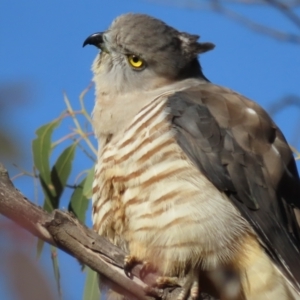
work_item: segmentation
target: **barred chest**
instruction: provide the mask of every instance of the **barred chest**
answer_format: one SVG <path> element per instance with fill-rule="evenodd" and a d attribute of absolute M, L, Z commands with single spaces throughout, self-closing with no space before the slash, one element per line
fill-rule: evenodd
<path fill-rule="evenodd" d="M 136 116 L 120 138 L 112 140 L 100 150 L 96 168 L 93 189 L 93 216 L 94 230 L 137 258 L 154 263 L 162 272 L 172 274 L 173 270 L 185 271 L 185 266 L 192 264 L 204 264 L 209 268 L 213 267 L 221 261 L 226 261 L 234 256 L 234 249 L 238 249 L 236 244 L 247 227 L 246 223 L 224 194 L 217 190 L 213 185 L 190 161 L 177 143 L 166 105 L 166 97 L 161 97 L 156 99 L 142 109 Z M 227 213 L 216 216 L 217 211 L 222 211 Z"/>
<path fill-rule="evenodd" d="M 95 177 L 93 185 L 93 218 L 94 230 L 101 235 L 105 236 L 115 244 L 124 248 L 126 248 L 124 241 L 128 242 L 132 237 L 132 229 L 128 221 L 137 220 L 142 214 L 149 213 L 149 203 L 150 196 L 153 192 L 153 186 L 157 181 L 157 172 L 151 168 L 153 165 L 158 166 L 168 159 L 168 155 L 173 151 L 174 140 L 168 116 L 165 110 L 165 98 L 161 97 L 156 99 L 142 109 L 135 118 L 119 139 L 113 138 L 99 151 L 98 160 L 95 169 Z"/>

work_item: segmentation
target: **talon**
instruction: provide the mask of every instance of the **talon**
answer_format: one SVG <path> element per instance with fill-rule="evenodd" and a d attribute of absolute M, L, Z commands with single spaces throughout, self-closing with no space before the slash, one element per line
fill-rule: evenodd
<path fill-rule="evenodd" d="M 160 276 L 162 277 L 158 277 L 156 280 L 155 286 L 161 288 L 172 287 L 176 287 L 180 286 L 179 280 L 180 281 L 178 277 L 168 277 Z"/>
<path fill-rule="evenodd" d="M 183 289 L 180 293 L 177 298 L 177 300 L 187 300 L 189 295 L 189 293 L 190 291 L 184 288 Z"/>
<path fill-rule="evenodd" d="M 141 261 L 134 256 L 128 255 L 126 255 L 124 259 L 124 271 L 127 277 L 131 278 L 133 277 L 132 270 L 137 264 L 142 263 Z"/>
<path fill-rule="evenodd" d="M 183 284 L 182 290 L 177 299 L 178 300 L 185 300 L 189 299 L 189 296 L 192 300 L 196 300 L 199 299 L 200 291 L 199 282 L 199 278 L 197 274 L 193 272 L 187 276 L 186 282 Z"/>
<path fill-rule="evenodd" d="M 199 282 L 198 281 L 194 281 L 192 284 L 192 285 L 190 289 L 190 293 L 192 300 L 197 300 L 199 296 L 200 292 L 199 286 Z"/>

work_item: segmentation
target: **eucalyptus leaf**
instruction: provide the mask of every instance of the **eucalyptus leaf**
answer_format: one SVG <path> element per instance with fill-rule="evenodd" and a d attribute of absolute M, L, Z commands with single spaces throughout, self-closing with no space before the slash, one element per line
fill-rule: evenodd
<path fill-rule="evenodd" d="M 60 198 L 63 192 L 70 174 L 71 173 L 72 165 L 74 158 L 76 146 L 77 144 L 75 143 L 65 149 L 64 150 L 60 155 L 51 170 L 51 185 L 53 186 L 54 190 L 54 194 L 52 198 L 50 199 L 51 201 L 51 206 L 52 210 L 58 208 L 59 204 Z"/>
<path fill-rule="evenodd" d="M 72 194 L 71 199 L 69 205 L 69 211 L 73 212 L 76 217 L 83 223 L 85 223 L 85 220 L 86 212 L 88 208 L 89 200 L 83 194 L 83 187 L 86 181 L 86 178 L 81 181 L 81 183 L 77 186 Z"/>

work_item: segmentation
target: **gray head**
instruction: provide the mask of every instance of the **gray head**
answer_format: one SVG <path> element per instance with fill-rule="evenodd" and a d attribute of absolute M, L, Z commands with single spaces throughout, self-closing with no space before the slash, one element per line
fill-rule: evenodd
<path fill-rule="evenodd" d="M 149 90 L 176 81 L 188 78 L 197 77 L 204 77 L 197 58 L 198 54 L 214 49 L 214 45 L 210 43 L 198 43 L 199 36 L 178 31 L 159 20 L 149 16 L 141 14 L 126 14 L 115 19 L 110 27 L 107 31 L 93 34 L 85 40 L 84 45 L 91 44 L 99 48 L 101 52 L 96 58 L 93 65 L 94 76 L 94 80 L 96 84 L 96 91 L 101 87 L 102 92 L 109 92 L 107 87 L 109 83 L 114 87 L 115 91 L 124 93 L 138 89 Z"/>

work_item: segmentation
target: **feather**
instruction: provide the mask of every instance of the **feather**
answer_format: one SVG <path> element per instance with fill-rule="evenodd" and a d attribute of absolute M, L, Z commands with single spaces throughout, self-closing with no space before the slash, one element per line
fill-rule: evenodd
<path fill-rule="evenodd" d="M 243 216 L 251 225 L 258 236 L 263 247 L 284 275 L 299 292 L 300 290 L 300 231 L 299 220 L 300 198 L 300 181 L 293 155 L 282 133 L 263 109 L 252 101 L 228 89 L 217 86 L 210 83 L 204 83 L 194 87 L 180 91 L 169 97 L 168 104 L 177 141 L 181 148 L 202 173 L 221 191 L 225 192 L 229 198 L 240 211 Z"/>

